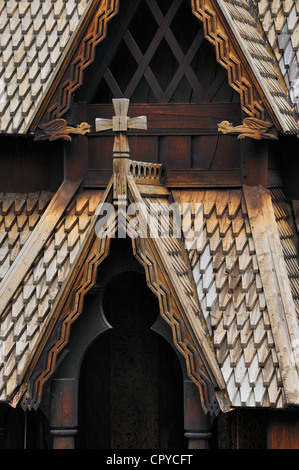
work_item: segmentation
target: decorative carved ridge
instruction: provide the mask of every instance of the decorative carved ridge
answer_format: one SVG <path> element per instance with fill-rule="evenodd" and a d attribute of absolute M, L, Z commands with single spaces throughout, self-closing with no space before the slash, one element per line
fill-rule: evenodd
<path fill-rule="evenodd" d="M 22 398 L 21 405 L 23 409 L 37 409 L 41 400 L 44 385 L 54 372 L 58 355 L 64 348 L 69 340 L 71 326 L 81 313 L 83 308 L 84 297 L 96 283 L 97 268 L 102 263 L 109 253 L 110 239 L 106 238 L 96 238 L 92 245 L 96 242 L 97 248 L 90 250 L 91 253 L 84 264 L 72 289 L 60 314 L 58 330 L 59 337 L 52 337 L 43 352 L 39 364 L 35 369 L 37 372 L 29 378 L 26 392 Z"/>
<path fill-rule="evenodd" d="M 52 141 L 61 139 L 69 141 L 73 141 L 69 134 L 84 135 L 91 131 L 91 127 L 87 122 L 83 122 L 76 127 L 72 126 L 69 126 L 65 119 L 59 118 L 52 121 L 39 125 L 38 127 L 42 132 L 42 134 L 38 135 L 38 132 L 35 138 L 36 141 L 43 140 L 47 140 Z"/>
<path fill-rule="evenodd" d="M 209 379 L 205 366 L 202 360 L 192 344 L 192 340 L 188 336 L 185 323 L 181 317 L 173 299 L 169 288 L 163 276 L 159 263 L 155 260 L 145 239 L 132 239 L 134 254 L 145 270 L 148 287 L 155 293 L 159 301 L 160 313 L 162 317 L 171 328 L 172 332 L 173 341 L 176 348 L 184 358 L 186 362 L 187 373 L 198 389 L 203 409 L 211 414 L 218 414 L 219 410 L 218 404 L 213 399 L 214 393 L 214 388 L 212 383 Z"/>
<path fill-rule="evenodd" d="M 237 138 L 238 140 L 244 139 L 247 137 L 257 140 L 261 140 L 262 138 L 277 139 L 276 136 L 267 132 L 272 126 L 273 128 L 273 123 L 255 118 L 245 118 L 242 125 L 236 126 L 234 127 L 231 122 L 226 121 L 222 121 L 218 126 L 218 130 L 224 134 L 239 134 Z"/>
<path fill-rule="evenodd" d="M 202 21 L 204 28 L 204 32 L 205 38 L 211 42 L 215 47 L 217 61 L 228 71 L 228 79 L 230 86 L 238 92 L 240 96 L 241 106 L 243 111 L 250 116 L 262 119 L 265 117 L 265 110 L 260 102 L 260 98 L 251 83 L 245 69 L 231 45 L 231 42 L 226 32 L 219 15 L 216 10 L 213 0 L 191 0 L 191 5 L 193 14 Z"/>
<path fill-rule="evenodd" d="M 107 24 L 118 12 L 119 0 L 99 0 L 98 4 L 98 8 L 81 42 L 77 54 L 73 57 L 67 79 L 62 83 L 60 84 L 58 100 L 52 105 L 48 111 L 48 118 L 52 120 L 60 117 L 69 109 L 72 95 L 78 87 L 82 84 L 83 78 L 83 70 L 93 62 L 95 54 L 95 47 L 107 36 Z"/>

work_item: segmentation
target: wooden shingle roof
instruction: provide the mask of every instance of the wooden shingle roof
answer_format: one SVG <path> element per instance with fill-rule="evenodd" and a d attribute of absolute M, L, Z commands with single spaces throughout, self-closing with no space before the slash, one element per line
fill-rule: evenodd
<path fill-rule="evenodd" d="M 292 104 L 294 105 L 297 113 L 299 112 L 299 54 L 298 50 L 299 42 L 299 5 L 297 0 L 277 0 L 273 1 L 263 0 L 254 0 L 253 3 L 256 9 L 257 15 L 260 21 L 266 37 L 272 49 L 287 87 Z"/>
<path fill-rule="evenodd" d="M 259 28 L 254 16 L 254 11 L 250 6 L 249 2 L 245 0 L 218 0 L 218 3 L 221 8 L 242 51 L 263 92 L 268 103 L 279 122 L 283 133 L 298 133 L 299 128 L 284 88 L 280 85 L 279 76 L 274 66 L 273 57 L 267 48 L 263 33 Z M 272 5 L 277 2 L 267 1 L 262 4 Z"/>
<path fill-rule="evenodd" d="M 228 190 L 178 190 L 170 192 L 156 183 L 144 185 L 132 161 L 128 181 L 129 201 L 143 204 L 144 221 L 156 205 L 165 210 L 166 218 L 161 225 L 166 227 L 171 198 L 184 210 L 184 204 L 201 204 L 203 213 L 202 242 L 196 247 L 172 236 L 155 239 L 144 237 L 132 239 L 134 254 L 144 267 L 148 284 L 158 297 L 162 317 L 171 326 L 175 345 L 186 360 L 188 372 L 199 389 L 203 405 L 213 414 L 219 406 L 227 411 L 231 407 L 275 408 L 280 409 L 290 406 L 299 406 L 299 368 L 298 353 L 299 331 L 298 310 L 299 288 L 299 256 L 296 243 L 296 234 L 290 210 L 280 189 L 268 191 L 260 187 L 246 187 Z M 44 214 L 53 221 L 51 229 L 39 245 L 36 241 L 44 227 L 45 219 L 42 214 L 26 242 L 15 256 L 0 285 L 3 300 L 1 313 L 0 336 L 1 346 L 0 379 L 0 401 L 17 403 L 21 400 L 24 407 L 39 406 L 44 381 L 53 374 L 58 356 L 68 342 L 70 327 L 82 310 L 84 296 L 96 280 L 96 269 L 103 255 L 107 256 L 109 241 L 94 235 L 98 218 L 97 205 L 111 193 L 112 182 L 105 192 L 85 190 L 77 194 L 75 187 L 63 186 L 51 200 Z M 0 228 L 3 252 L 9 260 L 14 250 L 13 244 L 5 245 L 5 236 L 9 221 L 15 217 L 16 208 L 11 206 Z M 37 353 L 43 359 L 37 363 L 39 374 L 33 373 L 32 362 Z M 58 318 L 62 323 L 48 344 L 48 338 Z M 31 259 L 26 264 L 27 252 L 33 239 Z M 218 399 L 218 406 L 213 401 L 213 389 Z M 56 216 L 57 204 L 60 208 L 60 215 Z M 108 219 L 107 226 L 116 220 Z M 142 163 L 135 162 L 139 168 Z"/>
<path fill-rule="evenodd" d="M 28 361 L 37 348 L 46 327 L 51 318 L 54 305 L 68 275 L 75 265 L 77 255 L 83 242 L 97 205 L 102 195 L 102 191 L 81 193 L 74 197 L 69 204 L 60 190 L 56 201 L 62 208 L 62 217 L 58 217 L 40 246 L 36 243 L 31 246 L 32 260 L 24 270 L 23 266 L 27 258 L 26 253 L 27 244 L 23 242 L 17 254 L 15 252 L 15 244 L 9 243 L 9 238 L 11 234 L 17 233 L 20 240 L 24 238 L 25 233 L 27 243 L 34 238 L 42 238 L 44 231 L 43 220 L 38 209 L 42 210 L 43 194 L 36 200 L 36 206 L 32 208 L 31 215 L 27 215 L 26 204 L 26 198 L 29 206 L 30 194 L 27 198 L 22 195 L 13 195 L 17 200 L 23 198 L 25 202 L 25 207 L 22 213 L 15 215 L 17 207 L 11 207 L 10 212 L 3 216 L 3 222 L 0 227 L 1 235 L 1 250 L 8 253 L 1 267 L 6 266 L 5 260 L 11 261 L 13 255 L 13 262 L 8 266 L 4 277 L 1 283 L 1 289 L 8 293 L 7 283 L 11 288 L 6 299 L 2 292 L 0 335 L 1 354 L 0 363 L 0 400 L 6 402 L 21 381 L 28 366 Z M 57 207 L 57 203 L 55 207 L 51 205 L 46 213 L 47 219 L 54 218 Z M 6 228 L 8 220 L 15 219 L 15 228 L 7 232 Z M 21 276 L 13 276 L 13 284 L 8 277 L 15 267 Z M 23 231 L 18 232 L 18 224 L 21 219 L 25 222 Z M 30 216 L 35 220 L 34 229 L 29 232 Z M 4 211 L 5 198 L 2 203 Z"/>
<path fill-rule="evenodd" d="M 10 134 L 25 134 L 36 112 L 39 108 L 69 49 L 79 27 L 92 2 L 88 0 L 41 0 L 9 0 L 0 2 L 0 132 Z"/>
<path fill-rule="evenodd" d="M 203 205 L 204 220 L 203 227 L 203 242 L 200 250 L 188 250 L 199 299 L 215 349 L 218 361 L 226 384 L 229 397 L 233 407 L 269 407 L 282 408 L 290 403 L 299 405 L 298 384 L 298 300 L 299 258 L 295 242 L 296 234 L 292 229 L 291 212 L 280 189 L 275 189 L 269 194 L 261 188 L 249 188 L 229 190 L 173 191 L 174 199 L 181 205 L 188 203 Z"/>

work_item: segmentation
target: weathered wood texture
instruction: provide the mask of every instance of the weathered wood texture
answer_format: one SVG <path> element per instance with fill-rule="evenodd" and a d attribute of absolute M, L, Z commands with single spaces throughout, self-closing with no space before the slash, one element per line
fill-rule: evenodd
<path fill-rule="evenodd" d="M 268 155 L 269 150 L 267 142 L 256 142 L 250 139 L 245 139 L 247 140 L 242 141 L 241 148 L 241 169 L 242 179 L 243 183 L 250 186 L 261 185 L 265 188 L 267 188 L 269 184 L 270 174 L 269 170 Z"/>
<path fill-rule="evenodd" d="M 299 377 L 298 378 L 296 346 L 299 335 L 297 316 L 291 289 L 288 279 L 288 275 L 271 200 L 271 196 L 263 188 L 244 186 L 244 195 L 248 211 L 248 215 L 252 230 L 257 258 L 260 270 L 263 287 L 267 303 L 270 322 L 280 367 L 286 402 L 291 405 L 298 403 Z"/>
<path fill-rule="evenodd" d="M 1 302 L 1 314 L 3 313 L 15 292 L 24 279 L 30 268 L 57 224 L 66 207 L 74 195 L 79 186 L 79 182 L 75 183 L 65 181 L 61 186 L 59 190 L 51 201 L 48 207 L 40 219 L 35 229 L 28 238 L 23 248 L 19 254 L 17 262 L 10 267 L 2 281 L 0 290 Z"/>
<path fill-rule="evenodd" d="M 267 434 L 267 449 L 299 449 L 299 419 L 298 412 L 289 412 L 282 414 L 273 414 L 270 421 L 268 425 Z"/>

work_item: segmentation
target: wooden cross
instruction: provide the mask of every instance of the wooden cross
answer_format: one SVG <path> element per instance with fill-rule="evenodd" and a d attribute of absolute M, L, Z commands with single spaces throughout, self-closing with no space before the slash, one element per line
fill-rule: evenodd
<path fill-rule="evenodd" d="M 113 151 L 113 171 L 114 179 L 113 190 L 115 204 L 122 200 L 122 204 L 127 200 L 127 175 L 129 172 L 129 158 L 130 154 L 127 134 L 128 128 L 143 129 L 147 129 L 147 120 L 146 116 L 142 116 L 130 119 L 132 118 L 127 117 L 130 99 L 113 99 L 113 104 L 115 112 L 115 116 L 111 119 L 96 118 L 95 123 L 97 132 L 112 129 L 115 133 L 115 137 Z"/>
<path fill-rule="evenodd" d="M 115 138 L 113 152 L 113 156 L 116 158 L 129 158 L 129 149 L 127 133 L 129 128 L 142 129 L 147 129 L 147 120 L 146 116 L 140 116 L 132 119 L 127 116 L 130 99 L 112 99 L 115 112 L 115 116 L 111 119 L 96 118 L 95 122 L 96 124 L 96 131 L 98 132 L 112 129 L 115 133 Z"/>

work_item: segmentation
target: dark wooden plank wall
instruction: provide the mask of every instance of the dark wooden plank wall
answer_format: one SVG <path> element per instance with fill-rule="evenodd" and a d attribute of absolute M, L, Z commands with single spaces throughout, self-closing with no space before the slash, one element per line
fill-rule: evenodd
<path fill-rule="evenodd" d="M 169 187 L 206 185 L 227 186 L 240 184 L 240 143 L 235 136 L 225 136 L 219 133 L 217 129 L 218 123 L 226 118 L 235 125 L 241 122 L 240 108 L 238 104 L 222 104 L 194 104 L 131 104 L 129 112 L 130 117 L 146 115 L 148 122 L 148 129 L 144 131 L 129 131 L 129 141 L 131 156 L 133 160 L 159 163 L 163 163 L 166 170 L 166 183 Z M 88 168 L 84 182 L 85 186 L 105 186 L 108 182 L 111 175 L 114 134 L 108 131 L 99 134 L 95 132 L 95 121 L 96 117 L 111 118 L 114 113 L 112 105 L 94 105 L 86 105 L 85 119 L 92 127 L 92 131 L 88 138 Z M 76 124 L 82 121 L 82 104 L 73 103 L 70 117 L 71 123 Z"/>
<path fill-rule="evenodd" d="M 57 141 L 53 142 L 45 141 L 35 143 L 32 136 L 0 136 L 0 192 L 16 192 L 20 193 L 31 192 L 46 190 L 55 192 L 58 188 L 63 180 L 63 141 Z"/>

